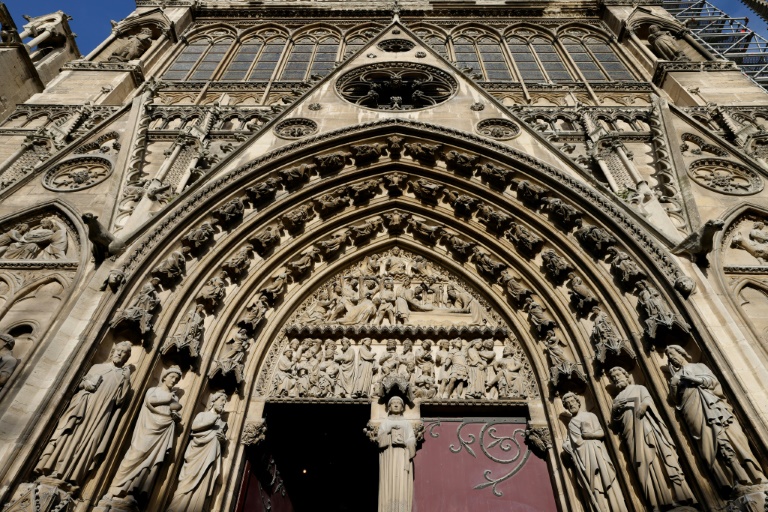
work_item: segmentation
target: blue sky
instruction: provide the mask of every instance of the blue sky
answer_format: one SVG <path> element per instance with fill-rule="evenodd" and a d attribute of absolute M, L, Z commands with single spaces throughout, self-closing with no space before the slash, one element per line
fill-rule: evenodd
<path fill-rule="evenodd" d="M 70 22 L 72 29 L 78 36 L 76 40 L 81 53 L 85 55 L 93 49 L 111 33 L 110 19 L 118 21 L 130 14 L 135 8 L 135 0 L 3 0 L 13 17 L 20 31 L 22 26 L 26 22 L 21 15 L 38 16 L 61 10 L 73 18 Z"/>
<path fill-rule="evenodd" d="M 33 16 L 42 15 L 61 10 L 73 17 L 71 24 L 73 31 L 78 34 L 77 43 L 82 54 L 87 54 L 109 35 L 111 31 L 110 20 L 120 20 L 132 12 L 135 6 L 134 0 L 4 0 L 20 30 L 25 21 L 21 15 L 26 14 Z M 763 21 L 737 0 L 709 0 L 716 6 L 734 16 L 745 16 L 749 18 L 748 26 L 765 37 L 768 37 L 768 29 Z"/>

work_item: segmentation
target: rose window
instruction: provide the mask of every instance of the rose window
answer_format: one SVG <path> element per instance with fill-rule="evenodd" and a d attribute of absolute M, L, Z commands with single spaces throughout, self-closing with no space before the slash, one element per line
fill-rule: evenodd
<path fill-rule="evenodd" d="M 366 66 L 353 70 L 340 77 L 336 84 L 337 91 L 344 99 L 357 105 L 378 110 L 412 110 L 430 107 L 446 101 L 457 89 L 457 81 L 447 73 L 434 67 L 413 63 L 388 63 L 384 62 Z"/>
<path fill-rule="evenodd" d="M 46 173 L 43 179 L 43 183 L 45 187 L 51 190 L 64 192 L 79 190 L 91 187 L 102 182 L 111 174 L 112 168 L 111 163 L 107 159 L 96 157 L 82 157 L 66 161 L 58 165 Z"/>
<path fill-rule="evenodd" d="M 748 195 L 756 193 L 763 189 L 763 181 L 756 172 L 742 165 L 727 160 L 717 159 L 702 159 L 694 162 L 690 165 L 689 174 L 693 181 L 706 188 L 729 195 Z"/>

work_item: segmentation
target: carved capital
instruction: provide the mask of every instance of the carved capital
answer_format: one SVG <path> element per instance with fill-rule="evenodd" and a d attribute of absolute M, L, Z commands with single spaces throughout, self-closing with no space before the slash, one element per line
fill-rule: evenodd
<path fill-rule="evenodd" d="M 552 443 L 551 432 L 547 426 L 538 426 L 529 424 L 529 425 L 525 432 L 526 443 L 541 454 L 543 454 L 552 448 Z"/>

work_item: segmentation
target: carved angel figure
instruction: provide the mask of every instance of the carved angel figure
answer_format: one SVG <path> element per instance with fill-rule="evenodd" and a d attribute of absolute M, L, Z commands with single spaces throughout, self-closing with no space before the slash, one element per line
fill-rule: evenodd
<path fill-rule="evenodd" d="M 540 237 L 529 230 L 526 227 L 515 222 L 511 222 L 510 229 L 507 233 L 507 236 L 520 248 L 530 254 L 536 253 L 544 242 Z"/>
<path fill-rule="evenodd" d="M 514 277 L 511 271 L 504 269 L 498 279 L 498 283 L 504 287 L 507 292 L 518 304 L 533 294 L 532 290 L 522 285 L 518 279 Z"/>
<path fill-rule="evenodd" d="M 197 301 L 208 304 L 211 308 L 215 307 L 225 296 L 225 289 L 227 285 L 226 280 L 228 276 L 226 272 L 222 270 L 215 276 L 208 280 L 208 281 L 203 287 L 197 297 Z"/>
<path fill-rule="evenodd" d="M 391 173 L 384 176 L 384 183 L 390 195 L 394 195 L 402 193 L 402 189 L 408 176 L 403 173 L 394 172 L 396 173 Z"/>
<path fill-rule="evenodd" d="M 341 233 L 337 233 L 326 239 L 318 242 L 317 246 L 320 248 L 324 255 L 329 256 L 336 254 L 341 248 L 346 241 L 348 236 L 346 231 Z"/>
<path fill-rule="evenodd" d="M 164 260 L 154 268 L 151 272 L 154 275 L 169 282 L 174 280 L 184 275 L 186 271 L 186 256 L 191 250 L 191 248 L 185 245 L 181 250 L 174 251 Z"/>
<path fill-rule="evenodd" d="M 312 247 L 298 258 L 289 262 L 288 265 L 291 270 L 291 274 L 295 276 L 302 276 L 311 269 L 314 264 L 314 260 L 320 253 L 320 248 Z"/>
<path fill-rule="evenodd" d="M 477 208 L 478 208 L 477 217 L 486 224 L 489 229 L 499 232 L 503 231 L 513 224 L 513 218 L 509 215 L 490 206 L 484 203 L 480 203 Z"/>
<path fill-rule="evenodd" d="M 349 233 L 351 238 L 356 241 L 366 239 L 372 236 L 377 231 L 378 231 L 382 224 L 381 218 L 377 217 L 375 218 L 366 220 L 363 224 L 357 225 L 353 225 L 349 227 Z"/>
<path fill-rule="evenodd" d="M 208 375 L 210 380 L 218 373 L 225 377 L 231 373 L 235 381 L 239 385 L 243 379 L 243 369 L 246 353 L 250 345 L 250 337 L 248 333 L 245 329 L 239 329 L 235 335 L 226 342 L 219 355 L 212 365 Z"/>
<path fill-rule="evenodd" d="M 473 254 L 476 266 L 483 273 L 491 277 L 496 278 L 500 275 L 501 272 L 507 268 L 507 265 L 493 257 L 479 247 L 475 246 L 473 249 Z"/>
<path fill-rule="evenodd" d="M 472 213 L 479 203 L 479 200 L 468 195 L 451 190 L 446 194 L 446 198 L 455 211 L 459 215 L 468 216 Z"/>
<path fill-rule="evenodd" d="M 186 244 L 193 247 L 198 248 L 208 243 L 211 238 L 215 233 L 215 228 L 208 222 L 204 222 L 197 228 L 192 230 L 183 237 L 182 241 Z"/>
<path fill-rule="evenodd" d="M 548 274 L 556 281 L 560 281 L 566 277 L 570 273 L 574 270 L 572 266 L 552 249 L 548 249 L 541 254 L 543 262 L 543 265 Z"/>
<path fill-rule="evenodd" d="M 244 212 L 245 207 L 241 198 L 234 198 L 212 212 L 222 223 L 230 223 L 242 217 Z"/>
<path fill-rule="evenodd" d="M 129 307 L 119 310 L 110 325 L 113 330 L 125 322 L 137 323 L 141 334 L 145 334 L 153 329 L 153 325 L 152 320 L 154 311 L 160 303 L 157 287 L 160 282 L 158 278 L 151 278 L 149 282 L 144 285 L 134 301 Z"/>
<path fill-rule="evenodd" d="M 316 200 L 316 207 L 321 216 L 327 216 L 349 205 L 349 199 L 345 192 L 338 195 L 325 194 Z"/>
<path fill-rule="evenodd" d="M 234 275 L 238 275 L 247 272 L 250 266 L 250 253 L 255 248 L 250 244 L 246 244 L 232 257 L 225 261 L 222 265 L 223 269 L 229 274 Z"/>
<path fill-rule="evenodd" d="M 689 326 L 683 319 L 672 311 L 657 289 L 646 282 L 646 281 L 642 280 L 637 283 L 638 293 L 638 302 L 645 314 L 646 334 L 651 338 L 655 338 L 659 326 L 670 329 L 676 326 L 684 332 L 688 332 Z"/>
<path fill-rule="evenodd" d="M 463 258 L 467 258 L 471 253 L 473 249 L 477 244 L 475 242 L 471 242 L 467 241 L 456 235 L 448 234 L 446 237 L 449 247 L 453 253 L 458 255 Z"/>
<path fill-rule="evenodd" d="M 255 250 L 261 254 L 272 248 L 280 243 L 280 235 L 277 228 L 268 225 L 262 232 L 255 236 L 251 242 Z"/>
<path fill-rule="evenodd" d="M 556 327 L 556 322 L 553 320 L 547 317 L 542 306 L 536 302 L 531 297 L 525 298 L 525 304 L 524 308 L 528 313 L 528 317 L 529 321 L 539 334 L 543 334 Z"/>
<path fill-rule="evenodd" d="M 380 193 L 380 188 L 381 180 L 372 179 L 350 185 L 347 189 L 347 193 L 349 196 L 356 204 L 367 201 L 371 199 Z"/>
<path fill-rule="evenodd" d="M 381 214 L 385 221 L 388 231 L 393 234 L 402 233 L 406 227 L 408 219 L 410 218 L 410 214 L 404 214 L 398 210 L 394 210 L 393 212 Z"/>
<path fill-rule="evenodd" d="M 441 184 L 424 179 L 418 179 L 409 183 L 415 195 L 421 200 L 433 203 L 437 202 L 444 188 Z"/>
<path fill-rule="evenodd" d="M 259 206 L 273 199 L 275 196 L 281 182 L 281 178 L 272 177 L 252 187 L 247 188 L 246 192 L 254 206 Z"/>
<path fill-rule="evenodd" d="M 407 222 L 413 231 L 414 232 L 434 243 L 445 233 L 444 227 L 439 225 L 430 225 L 422 220 L 417 220 L 413 218 L 409 218 Z"/>
<path fill-rule="evenodd" d="M 203 305 L 198 305 L 189 311 L 184 319 L 181 323 L 180 328 L 176 334 L 166 340 L 160 349 L 161 353 L 166 354 L 173 346 L 180 352 L 186 350 L 193 359 L 199 356 L 199 348 L 203 340 L 203 328 L 205 317 Z"/>

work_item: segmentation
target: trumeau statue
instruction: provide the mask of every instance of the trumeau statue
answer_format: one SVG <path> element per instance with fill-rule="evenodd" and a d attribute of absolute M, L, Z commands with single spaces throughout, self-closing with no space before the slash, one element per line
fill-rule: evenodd
<path fill-rule="evenodd" d="M 378 427 L 377 438 L 379 449 L 379 489 L 378 512 L 411 512 L 413 503 L 413 464 L 412 460 L 416 454 L 416 438 L 413 426 L 410 421 L 403 418 L 405 407 L 403 399 L 398 396 L 393 396 L 387 403 L 387 416 Z"/>
<path fill-rule="evenodd" d="M 105 497 L 136 499 L 143 494 L 150 494 L 167 453 L 173 448 L 176 423 L 180 421 L 179 411 L 182 407 L 173 387 L 181 380 L 182 374 L 179 366 L 172 366 L 162 372 L 159 386 L 150 388 L 146 394 L 135 425 L 129 449 L 121 459 L 120 466 Z"/>
<path fill-rule="evenodd" d="M 572 458 L 578 484 L 589 497 L 589 511 L 594 512 L 626 512 L 625 500 L 622 495 L 619 483 L 616 478 L 616 471 L 612 463 L 603 441 L 605 435 L 597 416 L 590 412 L 581 410 L 580 401 L 574 393 L 568 392 L 562 396 L 562 403 L 571 416 L 568 426 L 568 435 L 563 444 L 564 451 Z"/>
<path fill-rule="evenodd" d="M 190 440 L 184 456 L 184 464 L 179 475 L 179 483 L 167 512 L 206 512 L 210 510 L 209 502 L 221 471 L 222 443 L 226 440 L 227 423 L 221 419 L 221 415 L 227 402 L 227 395 L 221 391 L 212 394 L 208 402 L 207 410 L 197 414 L 192 423 Z"/>
<path fill-rule="evenodd" d="M 627 371 L 620 367 L 614 367 L 609 372 L 611 380 L 619 391 L 613 402 L 612 413 L 613 419 L 621 429 L 620 434 L 627 448 L 648 505 L 654 510 L 670 505 L 679 505 L 693 501 L 693 496 L 685 480 L 685 476 L 679 463 L 675 444 L 648 391 L 644 386 L 635 384 Z"/>
<path fill-rule="evenodd" d="M 2 389 L 8 381 L 13 373 L 19 361 L 14 356 L 12 351 L 15 345 L 15 339 L 11 336 L 7 334 L 0 334 L 0 389 Z"/>
<path fill-rule="evenodd" d="M 125 341 L 116 344 L 112 350 L 108 362 L 93 365 L 80 382 L 77 393 L 73 397 L 61 417 L 35 469 L 39 473 L 76 485 L 82 485 L 89 472 L 96 466 L 100 457 L 110 448 L 121 408 L 131 388 L 129 379 L 131 371 L 126 364 L 131 354 L 131 344 Z"/>
<path fill-rule="evenodd" d="M 694 442 L 697 446 L 706 466 L 710 468 L 720 486 L 730 488 L 740 485 L 747 485 L 766 482 L 759 461 L 752 452 L 747 438 L 724 395 L 718 379 L 704 363 L 690 363 L 691 357 L 680 345 L 669 345 L 665 351 L 671 376 L 669 383 L 671 392 L 683 419 Z"/>

